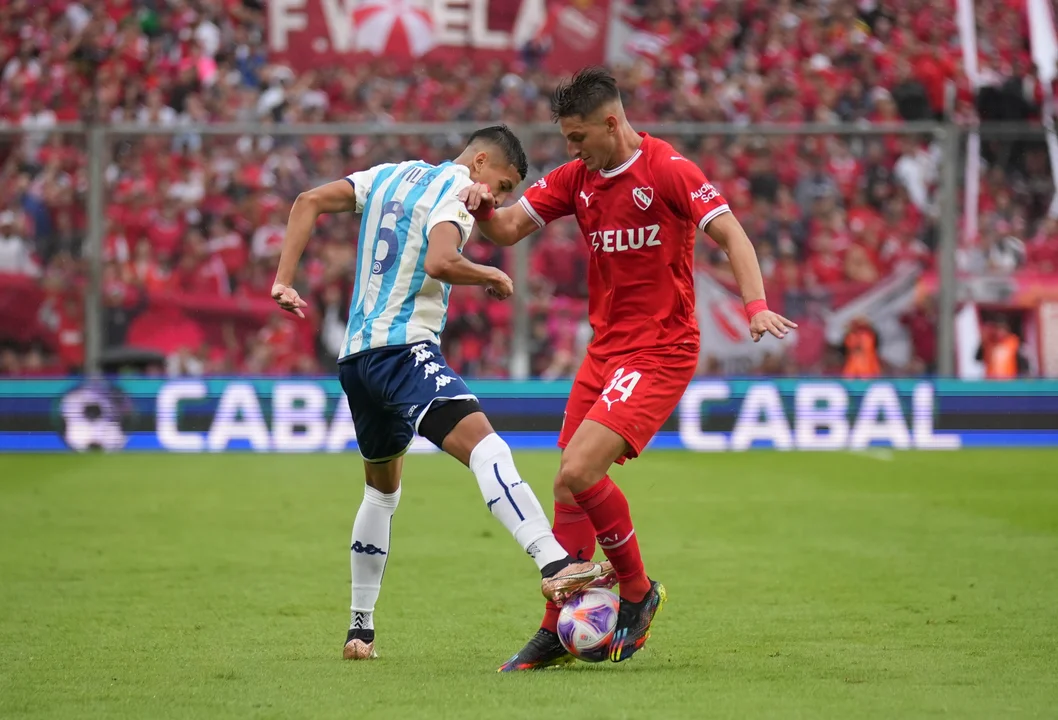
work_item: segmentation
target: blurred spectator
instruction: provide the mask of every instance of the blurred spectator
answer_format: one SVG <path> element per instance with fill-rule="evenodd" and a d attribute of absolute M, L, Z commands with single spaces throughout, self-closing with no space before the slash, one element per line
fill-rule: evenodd
<path fill-rule="evenodd" d="M 910 336 L 912 351 L 912 360 L 908 372 L 914 375 L 930 375 L 935 374 L 937 369 L 936 358 L 936 339 L 937 305 L 935 298 L 931 296 L 925 296 L 912 309 L 901 316 L 900 321 L 906 328 Z"/>
<path fill-rule="evenodd" d="M 845 359 L 842 375 L 849 379 L 867 379 L 876 378 L 881 375 L 882 369 L 879 353 L 879 336 L 867 318 L 856 318 L 851 322 L 842 346 Z"/>
<path fill-rule="evenodd" d="M 984 363 L 986 371 L 986 377 L 997 380 L 1014 379 L 1028 371 L 1028 364 L 1021 351 L 1021 341 L 1017 334 L 1013 332 L 1008 321 L 1004 318 L 1000 318 L 986 323 L 982 329 L 982 342 L 976 354 L 976 359 Z"/>
<path fill-rule="evenodd" d="M 0 273 L 5 273 L 35 277 L 40 276 L 40 268 L 33 256 L 32 247 L 23 236 L 19 226 L 21 225 L 15 212 L 8 210 L 0 212 Z"/>

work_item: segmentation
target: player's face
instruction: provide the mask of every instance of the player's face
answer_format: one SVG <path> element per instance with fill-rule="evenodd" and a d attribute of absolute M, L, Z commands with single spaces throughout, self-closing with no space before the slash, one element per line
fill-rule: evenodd
<path fill-rule="evenodd" d="M 607 168 L 614 151 L 617 125 L 616 118 L 604 107 L 590 115 L 560 118 L 559 123 L 561 131 L 567 142 L 567 151 L 570 157 L 581 160 L 590 172 Z"/>
<path fill-rule="evenodd" d="M 488 185 L 496 199 L 497 206 L 502 205 L 522 180 L 516 167 L 508 162 L 502 153 L 492 153 L 492 158 L 489 153 L 482 151 L 475 156 L 471 171 L 471 180 Z"/>

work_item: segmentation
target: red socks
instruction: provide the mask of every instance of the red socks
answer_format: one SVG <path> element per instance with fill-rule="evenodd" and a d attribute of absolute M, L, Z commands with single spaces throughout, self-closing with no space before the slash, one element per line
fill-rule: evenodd
<path fill-rule="evenodd" d="M 588 516 L 579 506 L 563 504 L 556 502 L 554 508 L 554 516 L 553 533 L 560 545 L 573 557 L 579 560 L 587 561 L 593 557 L 595 549 L 595 530 Z M 561 607 L 547 600 L 545 614 L 540 626 L 553 632 L 557 631 L 557 623 Z"/>
<path fill-rule="evenodd" d="M 583 560 L 590 560 L 594 553 L 596 539 L 615 569 L 620 586 L 621 597 L 634 602 L 640 602 L 651 587 L 645 572 L 627 501 L 623 493 L 606 475 L 602 480 L 587 490 L 574 496 L 577 506 L 555 503 L 554 537 L 572 557 Z M 541 627 L 556 633 L 560 609 L 555 603 L 548 601 Z"/>
<path fill-rule="evenodd" d="M 568 505 L 556 502 L 555 509 L 553 532 L 557 540 L 571 556 L 580 561 L 590 561 L 594 555 L 596 544 L 595 530 L 590 519 L 581 507 L 574 505 Z"/>
<path fill-rule="evenodd" d="M 599 544 L 614 567 L 620 584 L 620 594 L 622 598 L 638 603 L 650 589 L 650 584 L 645 572 L 627 501 L 623 493 L 612 481 L 609 476 L 605 476 L 602 480 L 587 490 L 573 496 L 581 509 L 587 514 L 596 533 Z"/>

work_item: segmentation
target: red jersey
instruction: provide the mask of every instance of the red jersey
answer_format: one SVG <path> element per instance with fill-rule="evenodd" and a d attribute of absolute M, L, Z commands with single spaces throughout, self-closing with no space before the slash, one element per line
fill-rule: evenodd
<path fill-rule="evenodd" d="M 616 355 L 643 349 L 682 345 L 697 352 L 700 340 L 695 310 L 693 265 L 696 227 L 704 230 L 710 221 L 729 210 L 728 204 L 696 165 L 679 154 L 670 144 L 642 133 L 643 143 L 628 161 L 615 169 L 590 172 L 579 159 L 560 166 L 529 188 L 519 202 L 540 227 L 562 216 L 574 215 L 590 251 L 588 275 L 589 321 L 595 334 L 588 349 L 601 355 Z"/>

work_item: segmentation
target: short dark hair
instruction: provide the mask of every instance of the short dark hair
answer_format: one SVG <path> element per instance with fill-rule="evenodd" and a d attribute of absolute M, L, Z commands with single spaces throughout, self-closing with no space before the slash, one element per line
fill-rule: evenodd
<path fill-rule="evenodd" d="M 580 70 L 567 82 L 560 82 L 553 92 L 550 101 L 553 121 L 574 116 L 586 117 L 607 103 L 621 99 L 616 80 L 604 67 L 590 66 Z"/>
<path fill-rule="evenodd" d="M 474 132 L 470 137 L 467 144 L 471 145 L 478 141 L 487 142 L 502 151 L 510 164 L 515 166 L 520 176 L 524 180 L 528 173 L 528 160 L 524 149 L 520 141 L 507 125 L 502 124 L 482 128 Z"/>

